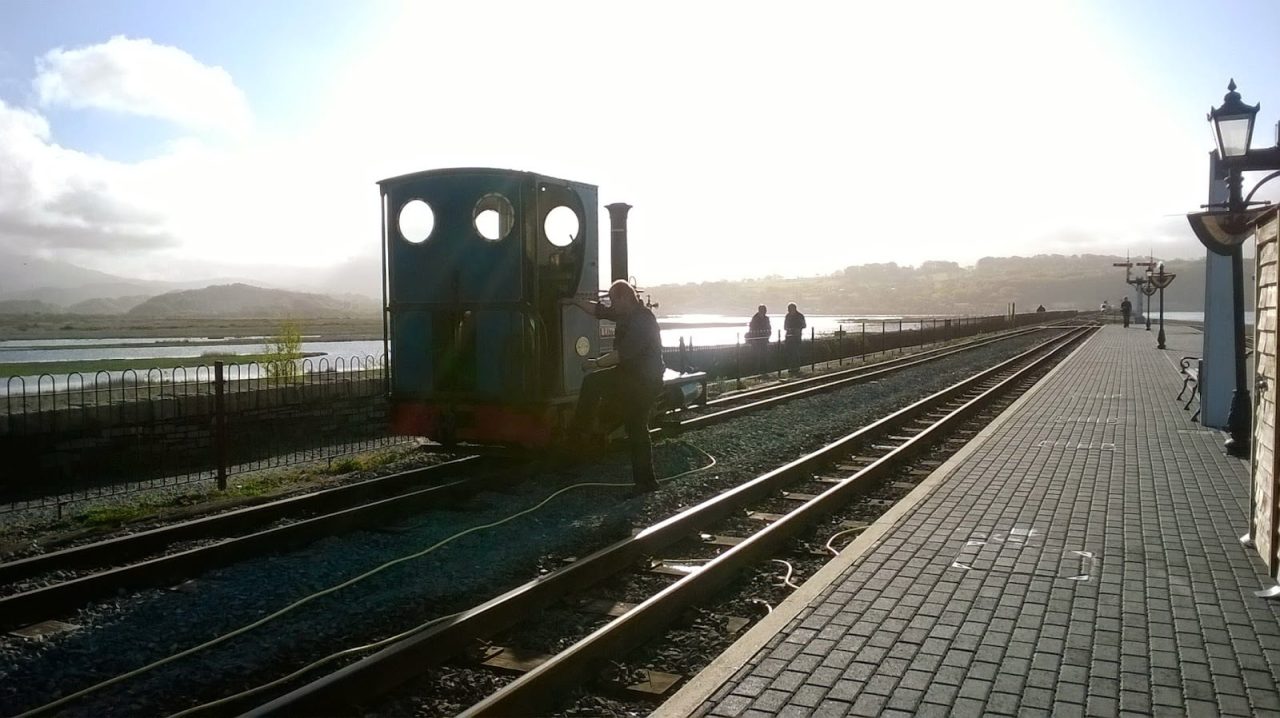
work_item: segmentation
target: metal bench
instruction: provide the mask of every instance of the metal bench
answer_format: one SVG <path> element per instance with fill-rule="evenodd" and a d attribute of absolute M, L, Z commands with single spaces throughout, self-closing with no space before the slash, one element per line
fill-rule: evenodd
<path fill-rule="evenodd" d="M 1179 361 L 1180 372 L 1184 378 L 1182 388 L 1177 396 L 1177 400 L 1182 400 L 1184 394 L 1190 389 L 1190 393 L 1183 407 L 1184 410 L 1189 410 L 1191 403 L 1196 400 L 1199 394 L 1199 376 L 1204 362 L 1201 358 L 1193 356 L 1185 356 Z M 1194 422 L 1199 421 L 1200 409 L 1199 406 L 1190 419 Z"/>

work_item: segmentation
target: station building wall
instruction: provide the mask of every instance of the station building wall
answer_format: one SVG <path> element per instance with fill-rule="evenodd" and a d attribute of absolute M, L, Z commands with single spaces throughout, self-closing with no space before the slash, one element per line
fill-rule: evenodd
<path fill-rule="evenodd" d="M 1280 493 L 1277 489 L 1277 428 L 1280 424 L 1277 418 L 1277 289 L 1280 284 L 1280 240 L 1280 213 L 1271 211 L 1261 217 L 1256 227 L 1256 288 L 1255 355 L 1253 443 L 1251 466 L 1253 501 L 1252 531 L 1258 552 L 1266 562 L 1273 576 L 1280 575 L 1280 512 L 1276 503 Z"/>

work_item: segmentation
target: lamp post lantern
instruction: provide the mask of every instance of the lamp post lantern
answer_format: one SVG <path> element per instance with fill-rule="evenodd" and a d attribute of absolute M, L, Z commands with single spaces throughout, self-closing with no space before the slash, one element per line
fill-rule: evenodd
<path fill-rule="evenodd" d="M 1233 294 L 1235 369 L 1235 385 L 1227 420 L 1230 437 L 1225 444 L 1229 454 L 1248 457 L 1251 440 L 1252 403 L 1246 379 L 1244 329 L 1242 245 L 1252 233 L 1252 223 L 1261 210 L 1253 208 L 1252 195 L 1262 185 L 1280 174 L 1280 147 L 1251 149 L 1252 128 L 1261 104 L 1250 106 L 1242 102 L 1233 79 L 1221 106 L 1210 110 L 1207 119 L 1211 122 L 1216 148 L 1214 164 L 1225 179 L 1228 193 L 1227 202 L 1204 206 L 1208 211 L 1189 213 L 1187 217 L 1199 241 L 1210 251 L 1231 258 Z M 1242 195 L 1242 172 L 1273 170 L 1246 196 Z"/>
<path fill-rule="evenodd" d="M 1228 92 L 1221 107 L 1210 109 L 1208 117 L 1212 125 L 1216 147 L 1220 157 L 1225 158 L 1242 157 L 1248 155 L 1253 127 L 1260 105 L 1249 106 L 1242 101 L 1232 78 L 1228 86 Z"/>
<path fill-rule="evenodd" d="M 1149 280 L 1152 286 L 1159 290 L 1160 294 L 1159 303 L 1159 314 L 1158 349 L 1162 350 L 1166 349 L 1166 338 L 1164 326 L 1164 291 L 1172 282 L 1177 275 L 1173 273 L 1166 273 L 1164 267 L 1164 262 L 1159 262 L 1157 272 L 1149 274 Z"/>

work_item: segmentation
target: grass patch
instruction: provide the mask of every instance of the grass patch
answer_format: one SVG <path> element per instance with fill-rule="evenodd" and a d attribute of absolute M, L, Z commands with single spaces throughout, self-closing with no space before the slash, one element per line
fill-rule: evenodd
<path fill-rule="evenodd" d="M 338 475 L 360 471 L 368 471 L 375 470 L 394 462 L 402 456 L 401 452 L 395 451 L 380 451 L 363 454 L 355 454 L 332 458 L 325 472 L 331 475 Z"/>
<path fill-rule="evenodd" d="M 79 528 L 112 528 L 215 502 L 260 497 L 280 488 L 314 479 L 321 472 L 304 469 L 264 472 L 262 474 L 229 479 L 227 491 L 203 490 L 160 498 L 139 497 L 136 501 L 126 504 L 115 504 L 90 508 L 71 517 L 71 522 Z"/>
<path fill-rule="evenodd" d="M 135 504 L 127 505 L 111 505 L 91 508 L 75 518 L 77 522 L 86 526 L 116 526 L 138 520 L 150 514 L 146 506 Z"/>
<path fill-rule="evenodd" d="M 342 457 L 332 461 L 328 468 L 328 473 L 333 474 L 341 474 L 350 473 L 361 470 L 362 466 L 360 461 L 354 457 Z"/>
<path fill-rule="evenodd" d="M 285 489 L 310 483 L 329 477 L 361 471 L 371 471 L 391 464 L 405 456 L 407 450 L 386 449 L 372 452 L 335 457 L 325 464 L 261 471 L 230 477 L 226 492 L 214 489 L 198 490 L 174 496 L 151 498 L 143 496 L 130 503 L 93 507 L 71 517 L 70 522 L 78 528 L 113 528 L 212 503 L 251 499 L 270 495 Z"/>

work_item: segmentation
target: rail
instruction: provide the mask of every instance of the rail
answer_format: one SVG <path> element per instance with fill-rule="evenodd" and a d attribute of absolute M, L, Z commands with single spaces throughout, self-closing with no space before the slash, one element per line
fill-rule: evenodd
<path fill-rule="evenodd" d="M 0 629 L 14 628 L 69 611 L 89 601 L 123 591 L 175 582 L 214 568 L 313 541 L 478 492 L 477 480 L 459 478 L 478 465 L 474 456 L 250 507 L 0 564 L 0 584 L 48 574 L 73 573 L 75 569 L 106 564 L 115 566 L 0 598 Z M 190 540 L 217 538 L 221 541 L 128 564 L 135 559 Z M 292 518 L 314 512 L 325 512 L 278 526 L 262 528 L 281 518 Z M 228 534 L 248 529 L 251 533 L 231 538 Z M 484 485 L 490 488 L 496 483 L 491 479 Z"/>
<path fill-rule="evenodd" d="M 979 386 L 983 394 L 948 413 L 948 420 L 955 423 L 968 416 L 988 398 L 1020 377 L 993 379 L 1020 362 L 1031 360 L 1038 354 L 1055 355 L 1086 336 L 1092 329 L 1080 329 L 1063 338 L 1059 337 L 915 403 L 806 456 L 701 503 L 554 572 L 510 590 L 474 608 L 451 617 L 441 623 L 249 711 L 247 715 L 335 714 L 354 709 L 469 645 L 519 621 L 569 591 L 589 586 L 663 547 L 697 532 L 705 523 L 731 515 L 746 502 L 765 497 L 790 482 L 797 473 L 816 470 L 853 447 L 868 444 Z M 550 692 L 576 679 L 592 665 L 599 666 L 606 651 L 593 635 L 572 647 L 573 656 L 538 668 L 509 685 L 506 692 L 472 708 L 473 714 L 526 714 L 538 712 Z M 678 612 L 667 603 L 656 608 L 657 596 L 609 625 L 626 627 L 627 641 L 643 640 L 660 623 Z M 862 470 L 810 503 L 827 503 L 845 495 L 893 461 L 887 457 Z M 693 578 L 704 574 L 719 579 L 736 574 L 729 560 L 709 566 L 663 591 L 685 591 Z M 742 556 L 782 535 L 786 528 L 777 528 L 769 539 L 759 539 L 734 555 Z M 903 452 L 911 452 L 931 439 L 917 438 Z M 514 693 L 536 682 L 530 693 Z M 554 688 L 540 682 L 550 674 Z"/>

